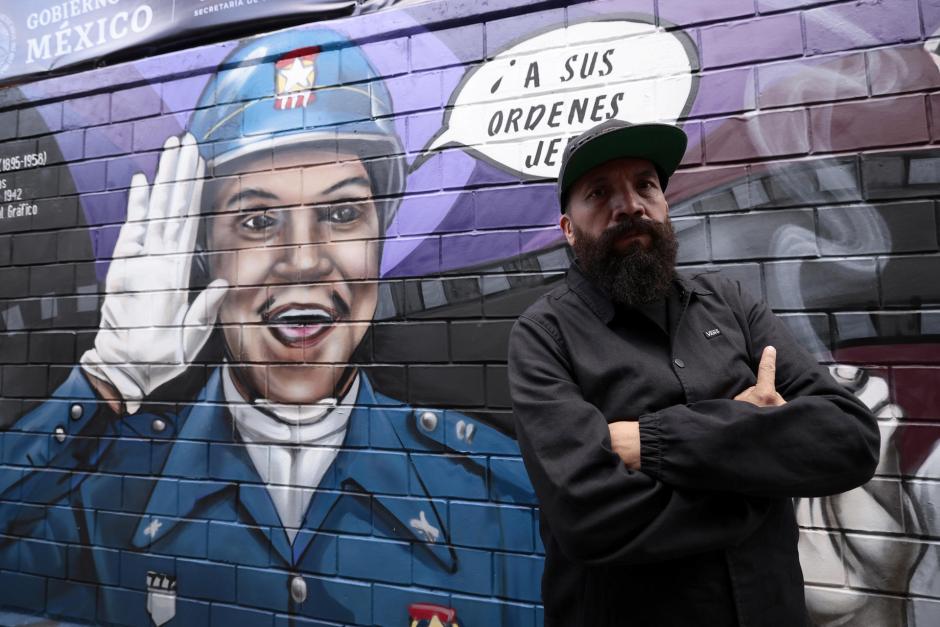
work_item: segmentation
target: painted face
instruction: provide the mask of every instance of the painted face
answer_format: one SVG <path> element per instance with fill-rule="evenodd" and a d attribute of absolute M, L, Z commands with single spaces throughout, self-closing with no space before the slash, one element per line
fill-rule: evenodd
<path fill-rule="evenodd" d="M 376 279 L 379 267 L 379 221 L 366 168 L 355 155 L 311 150 L 303 154 L 307 168 L 295 170 L 258 172 L 213 181 L 208 196 L 213 212 L 206 227 L 212 278 L 225 278 L 231 285 L 219 317 L 237 382 L 248 399 L 262 397 L 279 403 L 311 403 L 341 394 L 349 378 L 346 364 L 361 341 L 374 314 L 377 301 Z M 248 173 L 261 162 L 247 161 L 240 170 Z"/>
<path fill-rule="evenodd" d="M 621 158 L 604 163 L 590 170 L 578 179 L 570 189 L 567 212 L 561 216 L 560 225 L 569 243 L 574 246 L 577 236 L 575 228 L 597 240 L 606 229 L 632 218 L 664 223 L 668 220 L 668 206 L 655 168 L 649 160 L 633 158 Z M 627 231 L 616 244 L 623 249 L 636 244 L 647 248 L 650 244 L 650 235 L 641 232 L 635 233 Z"/>

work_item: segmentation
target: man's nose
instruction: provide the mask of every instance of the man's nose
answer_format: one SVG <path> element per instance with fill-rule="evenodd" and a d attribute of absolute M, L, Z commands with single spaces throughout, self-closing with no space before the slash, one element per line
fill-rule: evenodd
<path fill-rule="evenodd" d="M 643 197 L 635 190 L 631 187 L 626 185 L 616 192 L 613 205 L 611 218 L 613 222 L 619 222 L 630 217 L 644 217 L 647 213 L 647 208 Z"/>
<path fill-rule="evenodd" d="M 302 275 L 311 275 L 318 276 L 328 272 L 332 265 L 326 244 L 318 244 L 306 243 L 293 245 L 285 247 L 285 262 L 294 270 Z"/>
<path fill-rule="evenodd" d="M 332 257 L 330 251 L 330 246 L 321 235 L 319 227 L 315 225 L 295 225 L 283 244 L 278 265 L 280 272 L 294 280 L 301 281 L 321 278 L 330 272 L 333 267 Z"/>

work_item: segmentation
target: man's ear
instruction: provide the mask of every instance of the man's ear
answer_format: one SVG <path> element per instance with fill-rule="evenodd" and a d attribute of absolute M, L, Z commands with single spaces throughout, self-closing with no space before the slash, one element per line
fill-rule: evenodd
<path fill-rule="evenodd" d="M 575 237 L 573 226 L 567 213 L 561 215 L 559 225 L 570 247 L 574 245 Z"/>

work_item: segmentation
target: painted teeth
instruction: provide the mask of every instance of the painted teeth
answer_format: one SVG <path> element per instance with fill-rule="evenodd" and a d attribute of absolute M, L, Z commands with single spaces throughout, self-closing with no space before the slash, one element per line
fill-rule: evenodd
<path fill-rule="evenodd" d="M 319 324 L 333 321 L 332 317 L 327 311 L 320 309 L 289 309 L 275 316 L 272 320 L 273 321 L 291 324 L 301 324 L 305 323 L 314 324 Z"/>

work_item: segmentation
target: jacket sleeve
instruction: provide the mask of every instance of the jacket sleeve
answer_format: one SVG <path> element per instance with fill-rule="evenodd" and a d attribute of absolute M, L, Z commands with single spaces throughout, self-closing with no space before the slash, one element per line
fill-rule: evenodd
<path fill-rule="evenodd" d="M 80 367 L 75 366 L 62 384 L 42 403 L 18 419 L 4 434 L 3 459 L 5 464 L 30 468 L 56 467 L 60 466 L 69 467 L 74 464 L 75 444 L 87 445 L 88 441 L 76 440 L 75 436 L 93 436 L 101 434 L 101 415 L 113 415 L 106 402 L 100 400 Z M 68 458 L 71 462 L 56 463 L 56 458 Z"/>
<path fill-rule="evenodd" d="M 639 417 L 641 441 L 641 469 L 671 486 L 695 490 L 718 490 L 763 497 L 809 497 L 831 495 L 857 487 L 872 478 L 878 460 L 879 436 L 877 421 L 868 408 L 842 386 L 799 345 L 767 306 L 730 284 L 717 287 L 736 312 L 748 342 L 751 363 L 755 369 L 765 345 L 777 348 L 776 387 L 787 404 L 777 407 L 761 407 L 731 399 L 711 399 L 674 406 Z"/>
<path fill-rule="evenodd" d="M 771 504 L 768 500 L 734 494 L 691 490 L 669 486 L 645 473 L 629 470 L 612 450 L 607 422 L 600 411 L 584 399 L 573 378 L 565 351 L 547 328 L 524 316 L 517 321 L 510 338 L 509 374 L 516 431 L 522 455 L 548 527 L 569 559 L 588 564 L 655 562 L 733 546 L 750 535 L 762 522 Z"/>
<path fill-rule="evenodd" d="M 106 405 L 99 401 L 80 368 L 76 367 L 50 397 L 17 420 L 1 434 L 3 455 L 0 476 L 0 559 L 32 574 L 66 577 L 66 554 L 70 544 L 78 543 L 87 531 L 87 522 L 74 490 L 81 471 L 94 469 L 89 457 L 98 447 L 92 432 L 96 430 L 95 414 L 102 409 L 109 411 Z"/>

